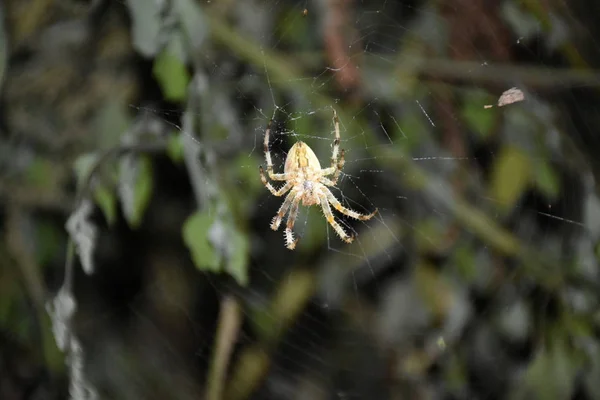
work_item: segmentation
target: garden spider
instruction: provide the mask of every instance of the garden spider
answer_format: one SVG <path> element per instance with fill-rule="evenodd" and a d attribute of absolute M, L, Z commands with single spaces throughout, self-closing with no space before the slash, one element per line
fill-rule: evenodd
<path fill-rule="evenodd" d="M 271 229 L 277 230 L 280 225 L 285 214 L 289 211 L 285 233 L 286 247 L 291 250 L 295 249 L 298 239 L 294 239 L 292 230 L 297 217 L 300 201 L 305 206 L 320 205 L 327 221 L 333 228 L 343 241 L 350 243 L 354 240 L 354 236 L 348 235 L 335 219 L 331 209 L 330 204 L 338 211 L 350 217 L 360 220 L 369 220 L 377 213 L 377 209 L 370 214 L 365 215 L 344 207 L 327 187 L 332 187 L 336 185 L 344 164 L 344 148 L 340 152 L 339 161 L 338 155 L 340 140 L 339 120 L 334 108 L 333 115 L 335 134 L 330 168 L 322 169 L 319 161 L 314 152 L 308 145 L 301 141 L 296 142 L 291 148 L 286 159 L 283 173 L 274 173 L 269 147 L 269 138 L 272 121 L 267 126 L 264 139 L 264 150 L 269 178 L 274 181 L 283 181 L 287 182 L 280 188 L 276 190 L 267 180 L 262 165 L 259 168 L 261 180 L 267 189 L 275 196 L 282 196 L 289 191 L 283 203 L 271 223 Z M 326 177 L 333 174 L 332 180 Z"/>

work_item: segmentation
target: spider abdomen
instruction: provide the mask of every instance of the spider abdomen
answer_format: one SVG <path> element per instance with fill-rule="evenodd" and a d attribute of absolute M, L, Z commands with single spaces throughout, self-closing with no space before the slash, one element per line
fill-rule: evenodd
<path fill-rule="evenodd" d="M 284 173 L 289 173 L 296 174 L 301 171 L 312 172 L 320 171 L 321 167 L 320 163 L 316 155 L 312 149 L 302 141 L 297 141 L 291 148 L 286 158 L 284 169 Z"/>

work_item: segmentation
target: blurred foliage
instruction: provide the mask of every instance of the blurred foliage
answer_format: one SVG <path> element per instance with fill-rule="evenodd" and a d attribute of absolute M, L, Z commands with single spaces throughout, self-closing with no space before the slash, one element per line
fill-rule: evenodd
<path fill-rule="evenodd" d="M 230 2 L 115 0 L 82 1 L 8 0 L 0 6 L 0 78 L 3 94 L 0 152 L 0 399 L 40 398 L 177 399 L 464 398 L 598 398 L 600 394 L 600 274 L 598 268 L 600 229 L 598 141 L 596 136 L 600 50 L 592 39 L 600 33 L 591 1 L 553 2 L 503 0 L 499 2 L 316 2 L 296 1 Z M 274 233 L 268 226 L 285 198 L 270 196 L 259 179 L 265 129 L 272 118 L 270 149 L 278 173 L 293 142 L 306 141 L 327 168 L 333 139 L 332 106 L 339 115 L 346 162 L 334 195 L 345 205 L 363 213 L 378 207 L 380 214 L 368 223 L 341 218 L 344 229 L 358 234 L 353 245 L 342 244 L 317 208 L 302 208 L 293 230 L 300 240 L 296 251 L 285 250 L 282 229 Z M 496 99 L 513 86 L 525 92 L 525 101 L 499 107 Z"/>
<path fill-rule="evenodd" d="M 491 180 L 489 197 L 499 202 L 499 206 L 505 214 L 510 212 L 514 207 L 527 188 L 530 181 L 531 169 L 529 158 L 526 154 L 515 147 L 505 146 L 498 155 L 494 163 Z"/>
<path fill-rule="evenodd" d="M 154 66 L 153 72 L 159 82 L 166 100 L 173 101 L 181 101 L 185 99 L 186 91 L 189 81 L 189 76 L 187 72 L 186 67 L 177 55 L 177 41 L 172 41 L 157 57 Z"/>

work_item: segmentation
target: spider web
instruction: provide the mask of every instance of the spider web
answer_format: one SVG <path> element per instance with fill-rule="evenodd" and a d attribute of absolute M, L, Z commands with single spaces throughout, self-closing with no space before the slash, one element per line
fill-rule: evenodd
<path fill-rule="evenodd" d="M 588 126 L 563 124 L 554 104 L 567 104 L 571 116 L 581 111 L 573 87 L 595 88 L 598 80 L 576 84 L 567 73 L 549 72 L 540 77 L 497 66 L 493 52 L 480 50 L 468 30 L 446 42 L 440 11 L 422 2 L 354 2 L 344 10 L 326 8 L 323 2 L 270 1 L 239 4 L 236 16 L 259 44 L 261 65 L 254 65 L 232 81 L 231 59 L 209 60 L 208 82 L 215 94 L 215 120 L 231 122 L 223 143 L 239 147 L 238 167 L 246 171 L 237 183 L 248 187 L 259 181 L 258 164 L 265 165 L 262 143 L 268 121 L 273 120 L 270 147 L 275 172 L 282 172 L 288 149 L 299 139 L 309 144 L 325 168 L 329 165 L 334 135 L 332 107 L 340 114 L 341 146 L 346 151 L 344 169 L 333 192 L 344 206 L 365 214 L 377 208 L 380 212 L 368 222 L 354 221 L 332 210 L 345 231 L 356 235 L 353 244 L 342 243 L 317 207 L 301 207 L 293 232 L 300 239 L 294 252 L 286 250 L 282 227 L 275 233 L 267 228 L 285 197 L 274 197 L 262 186 L 256 193 L 249 233 L 253 237 L 250 284 L 237 294 L 251 306 L 244 307 L 244 319 L 256 322 L 256 308 L 277 327 L 279 317 L 285 329 L 269 353 L 270 363 L 252 398 L 327 398 L 356 399 L 387 398 L 391 393 L 444 398 L 496 398 L 498 393 L 521 395 L 537 388 L 534 378 L 548 363 L 534 336 L 550 317 L 544 313 L 555 299 L 551 291 L 558 290 L 575 309 L 587 311 L 598 299 L 577 285 L 553 286 L 544 282 L 545 275 L 562 276 L 559 269 L 540 274 L 533 264 L 555 267 L 562 262 L 573 264 L 575 273 L 597 282 L 595 247 L 599 206 L 592 167 L 588 162 L 573 160 L 578 143 L 597 145 Z M 527 12 L 506 1 L 498 12 L 500 20 L 516 31 L 508 41 L 503 33 L 492 33 L 487 39 L 507 43 L 516 57 L 550 69 L 549 55 L 559 45 L 550 43 L 550 50 L 540 47 L 541 25 Z M 331 54 L 324 68 L 319 41 L 328 14 L 348 12 L 350 43 L 341 47 L 351 55 L 343 61 Z M 315 287 L 304 308 L 290 321 L 266 306 L 282 291 L 291 297 L 298 270 L 306 271 Z M 305 66 L 312 76 L 283 79 L 273 76 L 272 53 L 285 54 Z M 241 344 L 229 364 L 234 371 L 239 355 L 258 341 L 252 328 L 243 328 L 234 342 Z M 342 79 L 354 68 L 359 68 L 362 103 L 357 107 L 347 105 L 355 88 Z M 154 114 L 181 130 L 177 111 L 140 105 L 131 107 Z M 281 27 L 256 27 L 244 13 L 263 21 L 272 13 L 283 15 Z M 524 99 L 508 105 L 495 102 L 513 86 L 522 91 Z M 577 369 L 575 361 L 559 351 L 554 362 L 564 367 L 568 376 Z M 547 89 L 563 88 L 560 98 L 545 96 Z M 522 255 L 522 249 L 534 252 L 533 260 Z M 586 338 L 587 345 L 597 349 L 597 343 Z M 304 94 L 288 88 L 304 86 Z M 324 97 L 331 100 L 327 105 L 316 101 Z M 207 274 L 217 291 L 223 289 Z M 196 317 L 186 310 L 194 326 Z M 168 304 L 170 294 L 160 293 Z M 444 56 L 454 61 L 444 66 Z M 199 340 L 206 334 L 195 332 Z"/>

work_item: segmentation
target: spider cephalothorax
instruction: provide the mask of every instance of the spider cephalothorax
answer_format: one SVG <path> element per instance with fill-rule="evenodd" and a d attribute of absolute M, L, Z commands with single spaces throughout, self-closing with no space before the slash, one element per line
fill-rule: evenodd
<path fill-rule="evenodd" d="M 287 182 L 280 188 L 276 190 L 267 179 L 261 165 L 260 170 L 261 181 L 274 196 L 281 196 L 289 191 L 277 214 L 273 219 L 270 227 L 274 230 L 278 229 L 285 214 L 289 211 L 285 233 L 286 247 L 294 250 L 298 239 L 294 239 L 292 229 L 296 220 L 300 203 L 305 206 L 320 205 L 327 220 L 342 240 L 348 243 L 353 242 L 354 236 L 348 235 L 335 219 L 330 207 L 330 203 L 338 211 L 353 218 L 361 220 L 369 220 L 377 213 L 377 209 L 370 214 L 364 215 L 343 206 L 328 188 L 336 185 L 344 164 L 344 150 L 339 151 L 340 136 L 339 121 L 335 109 L 333 117 L 335 129 L 335 136 L 330 167 L 322 169 L 319 161 L 315 153 L 308 145 L 301 141 L 295 143 L 290 150 L 285 161 L 284 173 L 274 173 L 269 149 L 270 121 L 265 133 L 264 148 L 268 175 L 271 180 Z M 331 179 L 326 177 L 333 174 Z M 338 150 L 340 154 L 338 161 Z"/>

